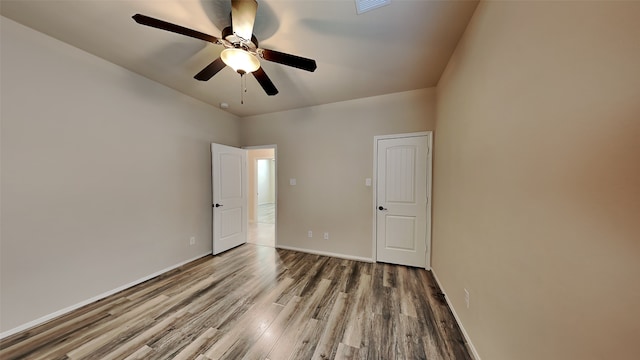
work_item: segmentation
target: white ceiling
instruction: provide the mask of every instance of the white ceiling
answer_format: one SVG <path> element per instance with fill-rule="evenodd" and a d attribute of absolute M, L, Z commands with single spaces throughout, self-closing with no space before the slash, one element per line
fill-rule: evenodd
<path fill-rule="evenodd" d="M 387 5 L 357 16 L 354 0 L 260 0 L 254 31 L 261 47 L 315 59 L 318 67 L 313 73 L 262 60 L 261 65 L 280 92 L 274 96 L 267 96 L 252 76 L 247 77 L 247 91 L 241 106 L 241 77 L 226 67 L 206 83 L 198 81 L 192 77 L 218 56 L 223 47 L 177 34 L 136 24 L 130 16 L 138 13 L 157 18 L 219 37 L 222 29 L 229 25 L 230 0 L 0 0 L 0 13 L 4 16 L 198 99 L 216 106 L 223 102 L 229 103 L 229 112 L 241 117 L 435 86 L 470 18 L 478 1 L 430 0 L 393 0 Z"/>

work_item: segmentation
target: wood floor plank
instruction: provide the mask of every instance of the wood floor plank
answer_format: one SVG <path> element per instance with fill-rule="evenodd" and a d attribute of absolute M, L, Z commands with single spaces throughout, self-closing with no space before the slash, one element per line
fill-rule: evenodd
<path fill-rule="evenodd" d="M 292 321 L 287 327 L 278 340 L 273 350 L 269 353 L 268 357 L 274 359 L 288 359 L 297 349 L 298 343 L 302 341 L 300 336 L 305 329 L 306 325 L 314 319 L 310 316 L 325 294 L 331 283 L 329 280 L 323 279 L 320 280 L 316 289 L 312 294 L 301 296 L 302 300 L 298 304 L 298 308 L 294 310 Z"/>
<path fill-rule="evenodd" d="M 325 320 L 328 318 L 333 306 L 336 301 L 338 297 L 340 285 L 339 284 L 339 276 L 338 279 L 325 279 L 331 281 L 331 285 L 325 295 L 321 300 L 314 310 L 311 315 L 312 318 L 320 320 Z"/>
<path fill-rule="evenodd" d="M 262 336 L 258 339 L 244 356 L 242 360 L 258 360 L 267 359 L 267 356 L 274 347 L 276 343 L 281 337 L 285 330 L 286 330 L 296 314 L 295 310 L 299 309 L 299 304 L 302 299 L 299 297 L 294 297 L 287 303 L 275 319 L 264 332 Z"/>
<path fill-rule="evenodd" d="M 340 292 L 335 301 L 319 342 L 313 354 L 312 359 L 320 360 L 325 359 L 331 359 L 335 358 L 340 340 L 344 335 L 346 324 L 344 320 L 347 314 L 349 297 L 347 293 Z"/>
<path fill-rule="evenodd" d="M 339 343 L 337 348 L 336 355 L 334 359 L 337 360 L 350 360 L 357 359 L 358 355 L 359 349 L 347 345 L 343 343 Z"/>
<path fill-rule="evenodd" d="M 445 354 L 449 351 L 446 349 L 449 345 L 445 336 L 440 330 L 436 314 L 438 313 L 437 304 L 441 300 L 428 290 L 428 283 L 426 287 L 421 282 L 420 272 L 415 269 L 408 269 L 409 277 L 408 283 L 414 293 L 422 294 L 422 296 L 416 297 L 416 311 L 421 329 L 421 333 L 427 337 L 425 343 L 432 357 L 449 359 Z"/>
<path fill-rule="evenodd" d="M 434 356 L 429 356 L 425 351 L 422 337 L 420 335 L 420 327 L 417 318 L 400 313 L 398 316 L 399 325 L 398 327 L 399 331 L 397 335 L 398 339 L 398 347 L 406 359 L 425 360 L 427 359 L 432 360 Z"/>
<path fill-rule="evenodd" d="M 223 337 L 214 344 L 205 354 L 208 357 L 215 360 L 223 357 L 231 349 L 236 356 L 241 357 L 248 352 L 250 344 L 256 341 L 277 317 L 284 306 L 274 303 L 284 289 L 288 287 L 293 281 L 290 277 L 281 282 L 266 295 L 253 305 Z M 238 349 L 244 347 L 244 351 Z"/>
<path fill-rule="evenodd" d="M 431 273 L 422 269 L 378 263 L 366 263 L 247 244 L 216 256 L 207 256 L 36 327 L 0 340 L 0 360 L 111 359 L 178 359 L 212 360 L 217 359 L 277 360 L 288 359 L 402 359 L 459 360 L 472 359 L 459 328 Z"/>
<path fill-rule="evenodd" d="M 298 335 L 290 354 L 286 359 L 292 360 L 305 359 L 311 359 L 317 346 L 324 325 L 324 321 L 311 318 L 306 323 L 303 329 Z M 274 360 L 277 357 L 273 356 Z"/>
<path fill-rule="evenodd" d="M 153 349 L 145 345 L 130 355 L 123 359 L 126 360 L 141 360 L 146 359 L 146 358 L 151 351 L 153 351 Z"/>
<path fill-rule="evenodd" d="M 357 262 L 350 266 L 347 264 L 342 263 L 346 270 L 345 272 L 346 278 L 344 284 L 344 288 L 341 288 L 340 291 L 348 293 L 354 292 L 357 288 L 358 282 L 360 279 L 361 270 L 362 268 L 361 263 Z"/>
<path fill-rule="evenodd" d="M 383 286 L 388 287 L 396 287 L 397 279 L 396 272 L 398 268 L 399 267 L 389 264 L 384 263 L 386 264 L 383 264 Z"/>
<path fill-rule="evenodd" d="M 213 338 L 217 331 L 217 330 L 213 328 L 209 328 L 192 342 L 186 347 L 179 352 L 172 360 L 186 360 L 194 358 L 202 353 L 207 343 Z"/>
<path fill-rule="evenodd" d="M 68 319 L 69 325 L 62 330 L 56 327 L 44 328 L 42 332 L 35 332 L 33 336 L 25 336 L 20 342 L 15 342 L 10 338 L 5 348 L 4 344 L 1 353 L 8 358 L 33 356 L 35 357 L 39 356 L 52 358 L 67 353 L 62 347 L 68 345 L 71 339 L 77 339 L 80 332 L 90 330 L 102 324 L 102 320 L 110 317 L 110 314 L 102 309 L 98 309 L 81 315 L 76 320 Z M 74 345 L 70 345 L 71 350 Z M 77 344 L 82 342 L 80 339 Z"/>
<path fill-rule="evenodd" d="M 117 317 L 111 322 L 100 328 L 93 329 L 92 334 L 97 335 L 94 338 L 69 352 L 68 355 L 70 359 L 78 359 L 93 354 L 95 354 L 96 350 L 109 343 L 114 341 L 114 339 L 120 339 L 120 333 L 125 329 L 138 328 L 142 329 L 147 324 L 152 322 L 147 318 L 147 314 L 157 311 L 161 311 L 161 304 L 167 300 L 167 296 L 161 295 L 152 299 L 136 309 Z"/>
<path fill-rule="evenodd" d="M 417 318 L 417 313 L 415 308 L 417 293 L 410 290 L 411 289 L 408 271 L 406 267 L 402 266 L 397 268 L 399 281 L 398 282 L 398 287 L 400 295 L 400 312 L 405 315 Z"/>
<path fill-rule="evenodd" d="M 420 280 L 417 283 L 424 288 L 430 299 L 433 299 L 432 306 L 434 310 L 433 315 L 433 322 L 439 325 L 437 333 L 444 339 L 441 343 L 440 348 L 444 349 L 446 354 L 445 358 L 462 359 L 472 359 L 467 347 L 466 347 L 464 338 L 456 321 L 450 309 L 447 304 L 443 294 L 438 287 L 432 273 L 424 272 L 417 272 L 417 276 Z"/>
<path fill-rule="evenodd" d="M 367 319 L 373 315 L 370 307 L 371 283 L 371 275 L 361 273 L 355 294 L 352 294 L 353 299 L 350 303 L 350 310 L 348 315 L 345 319 L 345 332 L 342 341 L 345 345 L 356 348 L 361 348 L 364 344 L 362 341 L 364 334 Z"/>
<path fill-rule="evenodd" d="M 140 334 L 122 344 L 118 344 L 111 351 L 98 355 L 105 360 L 113 360 L 121 358 L 132 353 L 141 346 L 147 343 L 151 339 L 157 336 L 167 329 L 175 326 L 178 319 L 187 315 L 186 311 L 182 310 L 173 314 L 169 317 L 164 318 L 162 321 L 157 322 L 151 327 L 145 330 Z M 94 355 L 98 352 L 95 352 L 91 355 Z M 149 346 L 153 349 L 153 345 Z"/>

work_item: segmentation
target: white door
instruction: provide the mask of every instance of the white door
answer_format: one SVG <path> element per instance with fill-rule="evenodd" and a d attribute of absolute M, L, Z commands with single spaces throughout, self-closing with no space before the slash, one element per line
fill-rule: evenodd
<path fill-rule="evenodd" d="M 428 267 L 428 248 L 427 243 L 430 239 L 429 219 L 430 209 L 429 199 L 430 191 L 430 157 L 429 153 L 431 134 L 426 135 L 394 138 L 382 137 L 376 139 L 377 153 L 376 196 L 376 257 L 377 261 L 425 268 Z"/>
<path fill-rule="evenodd" d="M 247 155 L 246 150 L 218 144 L 211 143 L 212 159 L 213 228 L 213 254 L 215 255 L 247 242 L 247 238 Z"/>

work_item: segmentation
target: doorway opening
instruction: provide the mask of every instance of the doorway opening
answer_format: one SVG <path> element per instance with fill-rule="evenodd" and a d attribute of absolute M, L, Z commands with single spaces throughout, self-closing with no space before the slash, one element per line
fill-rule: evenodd
<path fill-rule="evenodd" d="M 269 146 L 247 147 L 248 153 L 248 195 L 249 221 L 247 242 L 258 245 L 276 247 L 277 192 L 277 186 L 276 149 L 275 145 L 267 145 Z"/>

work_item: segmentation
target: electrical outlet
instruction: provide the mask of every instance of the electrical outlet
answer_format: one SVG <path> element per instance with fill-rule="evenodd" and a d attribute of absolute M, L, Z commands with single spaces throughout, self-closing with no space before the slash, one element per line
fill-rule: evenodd
<path fill-rule="evenodd" d="M 196 239 L 193 235 L 191 238 L 190 236 L 190 239 L 189 244 L 191 245 L 195 245 Z"/>
<path fill-rule="evenodd" d="M 470 296 L 469 292 L 465 287 L 464 292 L 464 298 L 467 309 L 468 308 L 470 307 Z"/>
<path fill-rule="evenodd" d="M 329 234 L 330 233 L 326 232 L 324 234 L 324 240 L 328 240 L 329 238 Z"/>
<path fill-rule="evenodd" d="M 308 238 L 312 238 L 313 236 L 313 234 L 311 230 L 309 230 L 308 233 Z"/>

